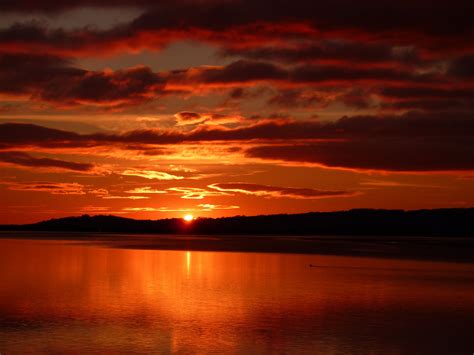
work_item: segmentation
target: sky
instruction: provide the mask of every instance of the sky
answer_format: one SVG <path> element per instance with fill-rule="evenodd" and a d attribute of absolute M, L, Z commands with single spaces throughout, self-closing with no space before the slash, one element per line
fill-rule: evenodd
<path fill-rule="evenodd" d="M 133 218 L 154 219 L 185 216 L 210 217 L 345 210 L 356 208 L 410 209 L 474 207 L 474 20 L 474 2 L 466 0 L 438 1 L 416 0 L 387 1 L 241 0 L 53 0 L 3 0 L 0 4 L 0 223 L 29 223 L 51 218 L 87 214 L 110 214 Z"/>

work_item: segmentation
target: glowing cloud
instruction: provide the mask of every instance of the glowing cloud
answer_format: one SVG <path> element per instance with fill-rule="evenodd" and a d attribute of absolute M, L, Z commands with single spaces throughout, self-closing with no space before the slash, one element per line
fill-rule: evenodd
<path fill-rule="evenodd" d="M 193 208 L 180 208 L 158 207 L 159 208 L 151 207 L 131 207 L 123 208 L 124 211 L 137 212 L 209 212 L 215 210 L 228 210 L 241 208 L 239 206 L 231 205 L 226 205 L 204 204 L 200 204 Z"/>
<path fill-rule="evenodd" d="M 182 176 L 173 175 L 168 173 L 164 172 L 150 170 L 130 169 L 129 169 L 122 172 L 121 175 L 130 176 L 136 176 L 148 179 L 165 180 L 180 180 L 185 178 Z"/>
<path fill-rule="evenodd" d="M 138 187 L 131 190 L 124 191 L 125 193 L 134 194 L 166 194 L 167 192 L 163 190 L 154 189 L 151 187 L 147 186 L 145 187 Z"/>
<path fill-rule="evenodd" d="M 23 191 L 46 192 L 55 195 L 83 195 L 87 193 L 84 190 L 84 185 L 77 183 L 67 183 L 45 182 L 36 182 L 14 183 L 2 182 L 0 183 L 9 185 L 7 189 L 18 191 Z"/>
<path fill-rule="evenodd" d="M 219 191 L 211 191 L 204 189 L 200 188 L 180 187 L 174 187 L 172 188 L 168 188 L 167 191 L 171 191 L 180 193 L 182 194 L 181 198 L 184 199 L 202 199 L 206 197 L 215 196 L 223 196 L 228 195 L 227 193 Z"/>
<path fill-rule="evenodd" d="M 136 200 L 149 199 L 149 197 L 147 196 L 121 196 L 107 195 L 109 196 L 104 196 L 101 198 L 106 199 L 125 199 Z"/>
<path fill-rule="evenodd" d="M 241 208 L 239 206 L 231 205 L 224 205 L 206 204 L 199 204 L 198 207 L 200 207 L 202 211 L 222 210 L 226 210 L 235 209 Z"/>
<path fill-rule="evenodd" d="M 280 187 L 246 183 L 216 183 L 208 186 L 209 188 L 224 192 L 231 192 L 259 196 L 276 198 L 280 198 L 311 199 L 327 198 L 334 197 L 351 196 L 355 194 L 355 192 L 345 191 L 337 191 L 323 190 L 311 188 Z"/>

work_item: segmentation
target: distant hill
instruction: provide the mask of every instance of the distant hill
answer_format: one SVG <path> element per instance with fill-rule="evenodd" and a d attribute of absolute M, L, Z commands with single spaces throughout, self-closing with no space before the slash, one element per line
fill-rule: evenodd
<path fill-rule="evenodd" d="M 407 211 L 397 210 L 357 209 L 347 211 L 333 212 L 315 212 L 300 214 L 287 214 L 252 216 L 241 216 L 221 218 L 199 218 L 189 223 L 181 219 L 139 220 L 105 215 L 70 217 L 49 220 L 33 224 L 17 225 L 0 225 L 0 230 L 19 231 L 54 231 L 87 232 L 134 233 L 169 234 L 208 234 L 229 235 L 233 234 L 276 235 L 364 235 L 431 236 L 474 236 L 474 207 L 464 209 L 442 209 Z"/>

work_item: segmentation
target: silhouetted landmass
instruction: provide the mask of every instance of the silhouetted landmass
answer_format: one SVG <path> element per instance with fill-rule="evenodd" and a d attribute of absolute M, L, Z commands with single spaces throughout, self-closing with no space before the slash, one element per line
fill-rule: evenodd
<path fill-rule="evenodd" d="M 336 212 L 316 212 L 301 214 L 287 214 L 252 216 L 241 216 L 221 218 L 199 218 L 189 223 L 177 218 L 156 220 L 138 220 L 108 215 L 71 217 L 54 219 L 32 224 L 18 225 L 0 225 L 0 230 L 19 231 L 47 231 L 133 233 L 160 234 L 199 234 L 222 235 L 325 235 L 386 236 L 474 236 L 474 207 L 464 209 L 450 209 L 418 210 L 414 211 L 359 209 Z"/>

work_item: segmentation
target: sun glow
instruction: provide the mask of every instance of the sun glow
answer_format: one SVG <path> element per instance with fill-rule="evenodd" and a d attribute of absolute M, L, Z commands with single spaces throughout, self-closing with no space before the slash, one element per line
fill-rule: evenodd
<path fill-rule="evenodd" d="M 182 218 L 186 221 L 189 222 L 193 220 L 194 218 L 192 214 L 187 214 Z"/>

